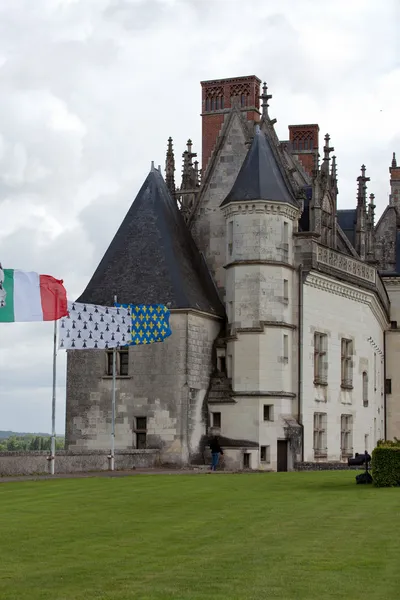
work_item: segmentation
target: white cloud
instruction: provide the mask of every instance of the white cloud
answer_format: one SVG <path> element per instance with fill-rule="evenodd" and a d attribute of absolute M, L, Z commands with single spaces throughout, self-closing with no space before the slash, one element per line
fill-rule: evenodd
<path fill-rule="evenodd" d="M 339 175 L 339 205 L 354 206 L 359 168 L 365 162 L 370 177 L 369 192 L 375 192 L 379 213 L 384 209 L 389 191 L 388 170 L 393 150 L 400 152 L 400 131 L 397 103 L 400 92 L 400 57 L 397 29 L 400 16 L 398 0 L 378 4 L 373 0 L 338 0 L 329 4 L 308 0 L 296 3 L 291 0 L 41 0 L 0 0 L 0 260 L 8 266 L 49 273 L 64 279 L 71 298 L 79 295 L 96 267 L 147 174 L 151 160 L 163 164 L 168 136 L 172 134 L 178 159 L 189 136 L 194 140 L 194 149 L 200 153 L 200 80 L 254 74 L 267 81 L 272 97 L 269 113 L 278 119 L 277 132 L 282 139 L 287 138 L 287 125 L 304 122 L 319 122 L 322 136 L 328 131 L 337 156 Z M 50 429 L 52 328 L 43 324 L 35 326 L 2 326 L 0 341 L 0 412 L 2 429 Z M 58 430 L 63 431 L 63 383 L 65 379 L 65 357 L 60 357 Z"/>

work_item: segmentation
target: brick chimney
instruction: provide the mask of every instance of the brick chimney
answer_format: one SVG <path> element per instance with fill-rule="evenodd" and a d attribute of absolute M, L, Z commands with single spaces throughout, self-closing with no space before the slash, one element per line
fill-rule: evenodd
<path fill-rule="evenodd" d="M 311 176 L 313 175 L 313 171 L 317 168 L 318 162 L 319 134 L 319 128 L 318 124 L 312 124 L 308 125 L 289 125 L 289 134 L 290 146 L 292 154 L 296 156 L 303 166 L 306 172 Z"/>
<path fill-rule="evenodd" d="M 235 97 L 241 111 L 245 113 L 248 121 L 258 122 L 260 118 L 259 106 L 260 86 L 261 81 L 255 76 L 248 76 L 244 77 L 206 81 L 201 82 L 202 90 L 202 169 L 204 173 L 214 148 L 226 114 L 232 107 L 232 101 Z"/>

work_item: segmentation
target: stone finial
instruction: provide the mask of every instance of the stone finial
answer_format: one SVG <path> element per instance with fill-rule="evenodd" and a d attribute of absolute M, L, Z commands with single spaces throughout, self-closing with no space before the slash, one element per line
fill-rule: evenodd
<path fill-rule="evenodd" d="M 268 108 L 269 107 L 268 100 L 272 99 L 272 95 L 268 93 L 268 88 L 266 82 L 264 82 L 262 90 L 263 92 L 259 97 L 262 101 L 262 115 L 265 117 L 269 116 L 268 115 Z"/>
<path fill-rule="evenodd" d="M 172 141 L 174 140 L 170 137 L 168 139 L 168 144 L 167 148 L 165 168 L 166 178 L 166 184 L 172 196 L 174 196 L 176 191 L 175 184 L 174 176 L 175 168 L 175 160 Z"/>
<path fill-rule="evenodd" d="M 397 166 L 397 164 L 396 155 L 394 151 L 393 154 L 391 166 L 392 168 L 396 168 Z"/>
<path fill-rule="evenodd" d="M 187 149 L 183 152 L 182 157 L 183 159 L 182 176 L 181 190 L 186 190 L 196 188 L 198 184 L 198 168 L 196 172 L 196 166 L 193 165 L 193 158 L 197 158 L 197 153 L 192 153 L 192 140 L 188 138 L 187 145 Z"/>
<path fill-rule="evenodd" d="M 370 222 L 373 228 L 374 224 L 375 210 L 376 206 L 374 200 L 375 200 L 375 196 L 372 192 L 369 197 L 369 206 L 368 204 Z"/>
<path fill-rule="evenodd" d="M 332 156 L 332 160 L 331 175 L 334 180 L 338 179 L 337 178 L 337 172 L 336 155 Z"/>
<path fill-rule="evenodd" d="M 362 175 L 357 178 L 358 184 L 358 188 L 357 201 L 358 205 L 362 206 L 360 205 L 366 206 L 366 193 L 367 187 L 366 183 L 371 180 L 370 179 L 370 178 L 365 176 L 366 170 L 366 168 L 364 164 L 361 167 L 361 174 Z"/>
<path fill-rule="evenodd" d="M 334 151 L 334 147 L 329 147 L 330 137 L 328 133 L 325 136 L 325 144 L 323 149 L 324 153 L 323 161 L 322 166 L 322 170 L 326 173 L 330 172 L 329 171 L 330 152 Z"/>

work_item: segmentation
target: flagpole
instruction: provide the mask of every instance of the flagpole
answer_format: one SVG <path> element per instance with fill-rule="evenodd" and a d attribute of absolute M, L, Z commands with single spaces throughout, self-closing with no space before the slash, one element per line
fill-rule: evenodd
<path fill-rule="evenodd" d="M 57 347 L 57 320 L 54 320 L 53 352 L 53 371 L 52 394 L 52 422 L 51 445 L 50 468 L 51 475 L 55 475 L 55 462 L 56 440 L 56 429 L 55 425 L 56 405 L 56 369 Z"/>
<path fill-rule="evenodd" d="M 115 416 L 116 394 L 116 364 L 117 350 L 114 346 L 113 351 L 113 355 L 112 378 L 112 422 L 111 445 L 111 453 L 110 467 L 113 472 L 115 468 Z M 117 303 L 117 297 L 115 294 L 114 299 L 114 303 Z"/>

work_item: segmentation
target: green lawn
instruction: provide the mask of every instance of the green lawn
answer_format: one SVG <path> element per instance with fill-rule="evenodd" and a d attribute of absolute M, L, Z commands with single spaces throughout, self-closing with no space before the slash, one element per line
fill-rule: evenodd
<path fill-rule="evenodd" d="M 375 600 L 397 599 L 400 592 L 400 489 L 379 489 L 355 484 L 355 472 L 332 472 L 229 475 L 164 475 L 0 483 L 0 598 L 6 600 L 88 600 L 97 599 L 211 600 L 316 599 Z"/>

